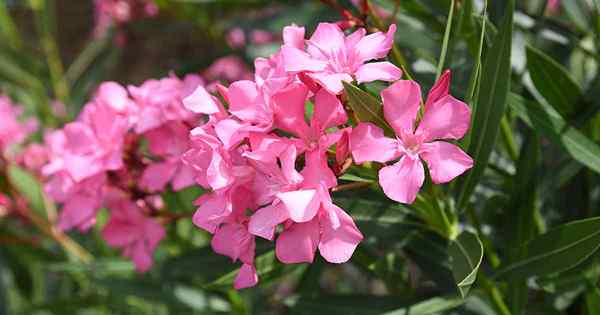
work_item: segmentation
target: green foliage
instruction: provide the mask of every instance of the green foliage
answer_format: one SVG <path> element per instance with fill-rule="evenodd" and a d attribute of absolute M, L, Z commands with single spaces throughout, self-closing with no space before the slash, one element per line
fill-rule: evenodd
<path fill-rule="evenodd" d="M 317 254 L 312 264 L 283 265 L 277 261 L 272 242 L 257 241 L 256 267 L 261 281 L 257 287 L 236 292 L 231 286 L 241 264 L 213 252 L 208 234 L 195 227 L 190 219 L 196 208 L 192 202 L 205 192 L 194 187 L 180 192 L 166 191 L 161 196 L 172 217 L 165 238 L 155 253 L 153 270 L 141 275 L 119 251 L 109 248 L 101 236 L 101 224 L 86 234 L 71 232 L 65 234 L 52 228 L 58 210 L 44 195 L 40 176 L 15 164 L 0 164 L 0 191 L 33 213 L 0 217 L 0 314 L 325 314 L 447 315 L 600 314 L 600 93 L 600 5 L 599 1 L 563 0 L 555 13 L 547 9 L 545 0 L 502 1 L 374 0 L 368 3 L 387 11 L 362 12 L 347 0 L 315 1 L 258 0 L 254 1 L 156 0 L 161 12 L 159 18 L 136 21 L 124 28 L 129 42 L 124 46 L 115 45 L 121 30 L 111 29 L 104 37 L 91 37 L 91 23 L 91 1 L 35 1 L 0 1 L 0 91 L 24 105 L 25 116 L 36 116 L 44 128 L 55 128 L 76 117 L 99 83 L 108 79 L 136 85 L 149 76 L 162 76 L 172 70 L 179 75 L 201 72 L 218 57 L 235 54 L 251 66 L 254 57 L 270 55 L 278 45 L 252 43 L 236 49 L 227 46 L 225 35 L 231 27 L 239 27 L 249 36 L 254 29 L 272 32 L 277 39 L 283 27 L 292 23 L 305 25 L 309 35 L 319 21 L 340 21 L 340 8 L 364 21 L 369 31 L 397 23 L 395 45 L 388 59 L 404 69 L 404 79 L 415 78 L 426 92 L 444 68 L 452 69 L 451 93 L 472 107 L 472 125 L 466 138 L 458 143 L 475 161 L 474 167 L 451 185 L 433 185 L 428 177 L 414 205 L 402 205 L 389 200 L 377 186 L 377 172 L 382 165 L 374 163 L 351 167 L 339 179 L 339 185 L 355 185 L 361 189 L 332 191 L 333 202 L 349 213 L 365 237 L 348 264 L 328 264 Z M 385 120 L 378 93 L 386 83 L 360 85 L 345 83 L 343 96 L 352 125 L 368 121 L 384 129 L 388 137 L 394 134 Z M 57 116 L 50 105 L 56 100 L 64 101 L 68 115 Z M 98 215 L 98 222 L 106 222 L 106 209 Z M 39 141 L 44 136 L 40 132 L 31 138 Z"/>

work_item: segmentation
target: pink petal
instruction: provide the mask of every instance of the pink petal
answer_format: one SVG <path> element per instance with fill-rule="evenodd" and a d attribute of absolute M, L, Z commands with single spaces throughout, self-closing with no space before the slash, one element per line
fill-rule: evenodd
<path fill-rule="evenodd" d="M 284 205 L 290 218 L 295 222 L 304 222 L 312 220 L 316 214 L 320 205 L 320 199 L 315 189 L 309 189 L 307 190 L 299 190 L 280 193 L 276 195 Z"/>
<path fill-rule="evenodd" d="M 413 202 L 424 181 L 424 171 L 423 166 L 419 159 L 409 157 L 405 155 L 399 161 L 392 165 L 382 168 L 379 172 L 379 182 L 386 195 L 391 199 L 401 203 L 405 203 L 409 204 Z"/>
<path fill-rule="evenodd" d="M 420 106 L 421 96 L 421 91 L 419 86 L 416 82 L 408 80 L 401 80 L 396 82 L 381 92 L 383 103 L 385 119 L 392 127 L 395 131 L 397 136 L 408 132 L 413 133 L 414 123 Z"/>
<path fill-rule="evenodd" d="M 221 110 L 221 106 L 217 99 L 206 91 L 205 87 L 198 86 L 194 92 L 190 95 L 186 97 L 183 101 L 184 106 L 189 110 L 195 113 L 200 113 L 209 115 L 219 113 Z"/>
<path fill-rule="evenodd" d="M 105 226 L 102 231 L 102 237 L 110 246 L 117 247 L 122 247 L 134 242 L 138 235 L 137 231 L 139 230 L 135 225 L 125 224 L 116 220 L 111 217 L 108 222 Z"/>
<path fill-rule="evenodd" d="M 312 220 L 305 223 L 297 223 L 293 224 L 282 232 L 276 241 L 276 257 L 282 262 L 288 264 L 308 262 L 306 263 L 312 263 L 314 258 L 314 254 L 318 246 L 320 234 L 319 231 L 319 225 L 317 220 Z"/>
<path fill-rule="evenodd" d="M 430 106 L 435 102 L 441 98 L 449 94 L 449 90 L 451 79 L 451 70 L 446 70 L 435 83 L 433 87 L 429 91 L 425 105 L 426 108 Z"/>
<path fill-rule="evenodd" d="M 219 139 L 223 144 L 225 149 L 229 149 L 235 146 L 245 139 L 244 138 L 248 134 L 243 132 L 243 127 L 247 126 L 247 125 L 235 119 L 223 119 L 218 122 L 214 125 L 214 129 Z"/>
<path fill-rule="evenodd" d="M 299 27 L 294 25 L 284 27 L 283 32 L 283 40 L 284 44 L 299 49 L 304 49 L 304 41 L 305 31 L 304 27 Z"/>
<path fill-rule="evenodd" d="M 316 81 L 324 88 L 332 94 L 339 95 L 344 90 L 343 86 L 342 81 L 349 82 L 353 81 L 352 77 L 346 73 L 327 73 L 324 72 L 320 73 L 311 73 L 307 75 Z"/>
<path fill-rule="evenodd" d="M 367 31 L 363 28 L 359 28 L 354 32 L 346 37 L 345 40 L 345 45 L 346 51 L 352 51 L 358 42 L 365 36 L 366 32 Z"/>
<path fill-rule="evenodd" d="M 417 130 L 417 134 L 421 133 L 425 134 L 425 141 L 429 141 L 437 139 L 461 139 L 467 131 L 470 125 L 471 113 L 470 108 L 464 103 L 456 99 L 450 95 L 446 95 L 425 109 L 425 112 Z"/>
<path fill-rule="evenodd" d="M 254 266 L 250 264 L 243 264 L 234 281 L 234 288 L 237 290 L 255 286 L 258 282 L 258 278 L 256 270 Z"/>
<path fill-rule="evenodd" d="M 223 194 L 212 193 L 210 194 L 204 195 L 198 199 L 195 203 L 200 205 L 200 206 L 193 216 L 192 221 L 195 225 L 211 233 L 215 233 L 217 228 L 232 211 L 231 206 Z"/>
<path fill-rule="evenodd" d="M 385 58 L 392 47 L 393 43 L 394 36 L 396 29 L 396 24 L 391 24 L 386 34 L 379 32 L 367 35 L 358 42 L 355 47 L 356 56 L 360 62 L 364 62 L 368 60 Z"/>
<path fill-rule="evenodd" d="M 240 256 L 242 249 L 242 243 L 244 236 L 247 232 L 243 226 L 239 224 L 224 224 L 216 231 L 211 241 L 211 245 L 213 249 L 216 253 L 230 257 L 235 262 Z"/>
<path fill-rule="evenodd" d="M 305 166 L 301 173 L 304 178 L 303 186 L 308 187 L 315 187 L 322 186 L 329 188 L 333 187 L 337 185 L 337 180 L 335 175 L 329 166 L 327 161 L 326 150 L 328 143 L 319 143 L 319 149 L 306 152 L 305 157 Z M 326 140 L 331 144 L 335 143 L 340 138 L 342 133 L 339 132 L 334 134 L 337 137 L 330 137 L 328 135 Z"/>
<path fill-rule="evenodd" d="M 277 204 L 264 207 L 255 212 L 251 217 L 248 226 L 248 230 L 251 234 L 262 237 L 269 240 L 273 239 L 276 226 L 289 218 L 287 210 L 281 202 Z"/>
<path fill-rule="evenodd" d="M 315 105 L 313 117 L 319 122 L 320 126 L 323 130 L 343 124 L 347 121 L 347 115 L 340 101 L 337 96 L 328 92 L 324 89 L 320 89 L 315 96 Z"/>
<path fill-rule="evenodd" d="M 253 123 L 263 123 L 268 121 L 271 114 L 266 106 L 257 86 L 253 81 L 245 80 L 237 81 L 230 85 L 227 93 L 230 104 L 229 111 L 238 118 L 245 121 Z"/>
<path fill-rule="evenodd" d="M 465 153 L 457 146 L 453 144 L 441 141 L 434 141 L 436 142 L 426 143 L 421 145 L 421 150 L 419 154 L 427 163 L 432 180 L 435 183 L 447 183 L 473 166 L 473 161 L 470 156 Z"/>
<path fill-rule="evenodd" d="M 315 57 L 331 57 L 331 55 L 337 55 L 341 51 L 345 49 L 345 36 L 341 29 L 336 24 L 330 23 L 319 23 L 316 29 L 308 41 L 308 50 L 311 55 Z"/>
<path fill-rule="evenodd" d="M 373 62 L 362 65 L 355 73 L 355 76 L 358 83 L 371 82 L 378 80 L 385 81 L 389 82 L 398 80 L 402 75 L 402 71 L 396 66 L 389 62 Z"/>
<path fill-rule="evenodd" d="M 382 129 L 370 123 L 360 123 L 357 127 L 353 129 L 350 139 L 350 144 L 353 158 L 356 163 L 363 163 L 369 161 L 374 161 L 383 163 L 396 158 L 400 155 L 397 141 L 393 139 L 385 137 Z"/>
<path fill-rule="evenodd" d="M 99 101 L 106 105 L 111 107 L 118 112 L 124 112 L 131 103 L 126 89 L 118 83 L 109 81 L 103 83 L 99 86 L 95 96 L 97 101 Z"/>
<path fill-rule="evenodd" d="M 132 245 L 131 249 L 130 256 L 134 263 L 138 272 L 146 272 L 151 268 L 152 264 L 152 252 L 147 248 L 146 244 L 142 241 L 138 241 Z"/>
<path fill-rule="evenodd" d="M 177 165 L 173 163 L 166 162 L 164 163 L 154 163 L 145 168 L 140 181 L 140 187 L 144 188 L 151 192 L 155 192 L 164 189 L 168 182 L 171 180 L 177 169 Z"/>
<path fill-rule="evenodd" d="M 289 72 L 316 71 L 322 71 L 326 68 L 327 64 L 326 62 L 317 59 L 313 59 L 310 55 L 303 51 L 297 48 L 289 46 L 284 46 L 281 48 L 281 52 L 284 62 L 285 70 Z"/>
<path fill-rule="evenodd" d="M 349 260 L 358 244 L 362 241 L 363 236 L 356 226 L 351 217 L 340 208 L 332 204 L 327 207 L 331 208 L 330 211 L 335 211 L 339 220 L 340 225 L 336 228 L 332 227 L 332 224 L 327 220 L 321 220 L 322 235 L 319 244 L 319 249 L 320 253 L 328 262 L 335 263 L 343 263 Z"/>
<path fill-rule="evenodd" d="M 171 184 L 174 191 L 178 191 L 191 186 L 195 184 L 195 173 L 194 169 L 190 166 L 180 163 L 177 171 L 172 180 Z"/>
<path fill-rule="evenodd" d="M 67 230 L 76 227 L 83 232 L 87 231 L 92 226 L 95 224 L 97 211 L 100 206 L 100 203 L 96 197 L 77 195 L 78 196 L 71 197 L 64 205 L 59 217 L 58 226 L 61 230 Z"/>
<path fill-rule="evenodd" d="M 281 171 L 285 178 L 288 183 L 293 185 L 301 183 L 304 177 L 296 170 L 295 165 L 297 154 L 296 146 L 290 145 L 286 150 L 282 152 L 279 158 L 281 165 Z"/>
<path fill-rule="evenodd" d="M 305 85 L 298 83 L 294 83 L 284 90 L 279 92 L 272 97 L 272 100 L 275 105 L 275 121 L 277 128 L 293 133 L 298 136 L 302 136 L 308 132 L 308 127 L 305 121 L 305 104 L 308 94 L 308 90 Z"/>

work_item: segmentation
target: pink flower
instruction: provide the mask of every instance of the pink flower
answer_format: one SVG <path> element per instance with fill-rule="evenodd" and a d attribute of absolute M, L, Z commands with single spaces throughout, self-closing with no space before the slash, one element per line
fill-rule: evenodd
<path fill-rule="evenodd" d="M 388 62 L 381 62 L 365 63 L 370 60 L 384 58 L 392 47 L 393 37 L 397 27 L 392 24 L 386 34 L 379 32 L 371 34 L 365 36 L 366 31 L 361 28 L 346 37 L 342 31 L 336 24 L 326 23 L 320 23 L 310 39 L 306 41 L 306 51 L 301 47 L 290 45 L 284 45 L 281 50 L 283 57 L 286 71 L 297 73 L 305 72 L 308 77 L 316 82 L 333 94 L 340 94 L 343 89 L 342 81 L 350 82 L 356 79 L 358 83 L 369 82 L 377 80 L 394 81 L 400 78 L 402 73 L 400 69 Z M 299 32 L 293 36 L 299 36 Z M 301 42 L 296 39 L 296 43 Z"/>
<path fill-rule="evenodd" d="M 96 215 L 102 204 L 103 197 L 106 180 L 105 172 L 88 178 L 79 182 L 75 182 L 67 173 L 63 172 L 53 176 L 45 185 L 45 192 L 54 200 L 64 204 L 59 216 L 58 227 L 63 230 L 68 230 L 74 228 L 78 228 L 81 232 L 85 232 L 91 228 L 96 222 Z"/>
<path fill-rule="evenodd" d="M 548 0 L 546 6 L 546 10 L 550 15 L 555 14 L 559 11 L 561 3 L 561 0 Z"/>
<path fill-rule="evenodd" d="M 135 128 L 136 133 L 143 133 L 149 130 L 156 128 L 169 121 L 194 121 L 195 115 L 184 107 L 182 100 L 191 94 L 200 85 L 204 83 L 198 75 L 188 75 L 182 80 L 174 76 L 169 77 L 158 80 L 151 80 L 145 81 L 140 87 L 132 86 L 128 86 L 129 91 L 138 108 L 137 112 L 139 116 Z"/>
<path fill-rule="evenodd" d="M 12 102 L 7 96 L 0 96 L 0 154 L 9 149 L 13 145 L 21 143 L 28 136 L 37 129 L 37 121 L 34 119 L 29 119 L 23 122 L 18 119 L 22 112 L 22 108 L 12 103 Z"/>
<path fill-rule="evenodd" d="M 384 163 L 401 157 L 395 164 L 382 168 L 379 172 L 379 183 L 388 197 L 401 203 L 412 203 L 424 181 L 424 171 L 421 159 L 427 163 L 432 180 L 435 184 L 448 182 L 473 166 L 473 160 L 457 146 L 438 139 L 461 139 L 469 128 L 470 120 L 470 110 L 467 105 L 448 94 L 451 73 L 447 71 L 430 91 L 425 104 L 425 112 L 417 128 L 415 124 L 421 101 L 421 93 L 419 85 L 413 81 L 402 80 L 395 83 L 381 92 L 383 103 L 385 119 L 392 127 L 396 135 L 395 139 L 385 137 L 382 129 L 370 123 L 362 123 L 353 130 L 351 138 L 352 154 L 356 163 L 371 161 Z"/>
<path fill-rule="evenodd" d="M 152 192 L 162 191 L 170 181 L 174 191 L 188 187 L 194 184 L 194 173 L 192 168 L 182 162 L 181 158 L 189 147 L 189 129 L 182 122 L 172 122 L 144 133 L 149 143 L 149 151 L 154 155 L 162 158 L 162 161 L 150 164 L 143 172 L 140 182 L 140 186 L 147 189 Z"/>
<path fill-rule="evenodd" d="M 328 129 L 339 126 L 347 121 L 347 116 L 338 98 L 324 89 L 319 90 L 315 96 L 314 113 L 308 125 L 305 120 L 305 104 L 308 94 L 308 90 L 304 84 L 296 83 L 273 97 L 273 101 L 275 105 L 275 123 L 278 128 L 294 135 L 299 138 L 295 142 L 300 152 L 306 152 L 306 166 L 302 172 L 305 181 L 314 185 L 322 185 L 327 188 L 331 188 L 337 184 L 336 177 L 328 166 L 325 154 L 329 147 L 338 142 L 343 132 L 327 132 Z"/>
<path fill-rule="evenodd" d="M 266 44 L 273 42 L 274 38 L 274 37 L 272 33 L 264 30 L 257 29 L 252 31 L 250 35 L 252 43 L 257 45 Z"/>
<path fill-rule="evenodd" d="M 228 31 L 225 37 L 227 43 L 230 47 L 235 49 L 243 47 L 246 43 L 246 39 L 244 31 L 239 27 L 235 27 Z"/>
<path fill-rule="evenodd" d="M 20 154 L 18 158 L 19 162 L 26 168 L 32 171 L 38 172 L 47 163 L 48 159 L 48 153 L 46 147 L 43 145 L 34 143 L 27 146 Z"/>
<path fill-rule="evenodd" d="M 151 218 L 144 216 L 141 209 L 129 200 L 125 199 L 110 202 L 109 207 L 111 211 L 111 216 L 108 222 L 102 230 L 102 235 L 108 244 L 115 247 L 119 247 L 123 249 L 123 255 L 132 259 L 138 271 L 143 272 L 149 270 L 152 265 L 153 253 L 160 241 L 165 235 L 165 231 L 163 227 Z"/>
<path fill-rule="evenodd" d="M 203 77 L 209 81 L 218 81 L 223 80 L 229 82 L 252 79 L 252 73 L 251 71 L 241 58 L 234 55 L 226 56 L 216 59 L 203 73 Z"/>

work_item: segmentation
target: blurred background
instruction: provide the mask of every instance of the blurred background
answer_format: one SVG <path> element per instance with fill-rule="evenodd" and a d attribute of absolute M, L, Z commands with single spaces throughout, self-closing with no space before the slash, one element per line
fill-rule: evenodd
<path fill-rule="evenodd" d="M 414 208 L 393 203 L 377 190 L 335 194 L 335 202 L 351 213 L 366 238 L 347 265 L 326 264 L 320 257 L 311 265 L 286 265 L 275 263 L 272 245 L 258 241 L 257 265 L 261 279 L 258 287 L 237 292 L 231 288 L 237 265 L 210 250 L 209 235 L 194 227 L 188 219 L 169 224 L 167 236 L 156 251 L 154 267 L 148 273 L 138 274 L 133 265 L 104 243 L 97 226 L 87 235 L 69 231 L 67 240 L 56 240 L 26 218 L 6 212 L 0 213 L 0 314 L 415 314 L 505 314 L 493 299 L 498 288 L 481 279 L 466 300 L 456 297 L 456 284 L 449 268 L 448 241 L 426 227 Z M 148 79 L 192 73 L 200 74 L 208 85 L 253 78 L 253 59 L 275 53 L 281 44 L 281 28 L 292 23 L 306 26 L 309 35 L 319 22 L 343 21 L 348 14 L 367 20 L 371 31 L 380 23 L 397 23 L 396 43 L 414 76 L 427 91 L 433 83 L 451 0 L 371 0 L 379 22 L 361 12 L 360 1 L 176 0 L 95 0 L 0 0 L 0 91 L 24 107 L 24 116 L 37 117 L 44 128 L 56 128 L 75 117 L 102 80 L 138 85 Z M 502 136 L 515 140 L 497 144 L 472 206 L 480 221 L 461 213 L 465 226 L 478 226 L 487 253 L 480 274 L 491 274 L 510 249 L 513 218 L 525 202 L 535 210 L 534 234 L 541 234 L 554 225 L 599 214 L 600 194 L 598 173 L 591 170 L 599 157 L 580 149 L 596 147 L 600 136 L 598 54 L 600 30 L 598 3 L 593 0 L 517 0 L 512 38 L 511 91 L 520 97 L 509 112 Z M 483 55 L 487 55 L 505 12 L 507 0 L 488 0 L 487 19 L 483 16 L 484 0 L 457 0 L 445 66 L 453 71 L 452 93 L 460 98 L 466 97 L 474 67 L 482 27 L 485 23 Z M 561 275 L 550 275 L 529 287 L 527 314 L 600 314 L 600 294 L 596 285 L 600 272 L 597 252 L 577 268 Z M 529 73 L 540 66 L 531 62 L 533 55 L 549 72 L 541 75 L 548 80 L 564 74 L 579 91 L 565 102 L 581 103 L 571 121 L 578 131 L 574 138 L 561 138 L 563 125 L 549 124 L 534 128 L 540 122 L 515 110 L 519 106 L 554 106 L 551 98 Z M 528 149 L 527 142 L 533 134 L 539 141 L 542 154 L 536 155 L 533 187 L 519 182 L 519 151 Z M 170 208 L 188 214 L 195 210 L 192 201 L 202 192 L 192 188 L 179 193 L 167 192 L 162 197 Z M 20 173 L 20 184 L 28 189 L 27 201 L 49 211 L 35 177 Z M 95 257 L 92 262 L 83 265 L 68 250 L 72 241 Z M 530 186 L 534 200 L 519 199 L 518 190 Z M 584 137 L 584 145 L 574 149 L 569 141 L 579 141 Z M 99 227 L 106 218 L 106 211 L 99 212 Z M 501 283 L 499 289 L 508 295 L 511 288 Z M 30 141 L 42 140 L 42 132 L 37 132 Z"/>

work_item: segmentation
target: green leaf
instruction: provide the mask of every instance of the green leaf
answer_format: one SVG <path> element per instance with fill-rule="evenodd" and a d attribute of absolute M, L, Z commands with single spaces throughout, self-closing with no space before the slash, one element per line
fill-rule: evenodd
<path fill-rule="evenodd" d="M 461 180 L 458 193 L 458 210 L 463 209 L 488 164 L 488 160 L 494 147 L 498 133 L 501 119 L 505 110 L 507 97 L 509 92 L 511 68 L 510 60 L 511 55 L 514 1 L 510 0 L 506 6 L 504 22 L 494 40 L 493 44 L 486 57 L 482 69 L 479 93 L 473 115 L 473 123 L 470 134 L 470 143 L 468 152 L 475 162 L 474 166 Z"/>
<path fill-rule="evenodd" d="M 517 94 L 511 93 L 509 97 L 508 102 L 512 110 L 528 125 L 534 128 L 547 137 L 554 143 L 566 150 L 569 155 L 576 160 L 596 172 L 600 174 L 600 146 L 588 138 L 581 132 L 566 123 L 564 119 L 553 109 L 535 102 L 526 100 Z"/>
<path fill-rule="evenodd" d="M 512 280 L 521 279 L 557 273 L 576 266 L 596 252 L 600 246 L 600 217 L 595 217 L 564 224 L 547 232 L 534 239 L 526 244 L 526 250 L 527 255 L 520 260 L 509 265 L 498 272 L 495 277 Z"/>
<path fill-rule="evenodd" d="M 381 315 L 432 315 L 451 310 L 463 304 L 463 300 L 455 298 L 434 297 L 428 300 L 423 301 L 405 308 L 389 312 L 388 312 Z"/>
<path fill-rule="evenodd" d="M 446 297 L 436 297 L 415 303 L 398 297 L 364 295 L 321 295 L 317 297 L 310 297 L 302 296 L 296 300 L 289 298 L 286 302 L 291 308 L 293 314 L 298 314 L 309 315 L 313 314 L 348 315 L 433 315 L 458 307 L 463 303 L 462 299 Z"/>
<path fill-rule="evenodd" d="M 507 213 L 506 230 L 509 234 L 508 261 L 513 262 L 519 260 L 527 254 L 523 245 L 534 237 L 537 233 L 535 218 L 538 213 L 536 205 L 538 192 L 537 191 L 538 178 L 537 169 L 540 148 L 539 140 L 535 131 L 531 130 L 526 133 L 526 138 L 521 147 L 516 173 L 511 179 L 511 195 L 507 208 L 506 206 Z M 509 284 L 508 295 L 512 314 L 521 314 L 527 302 L 528 294 L 527 286 L 525 281 L 514 281 Z M 529 189 L 522 189 L 526 187 Z"/>
<path fill-rule="evenodd" d="M 463 231 L 456 239 L 449 244 L 448 253 L 451 259 L 452 272 L 458 289 L 462 297 L 466 297 L 471 287 L 475 282 L 478 270 L 483 258 L 483 246 L 477 234 L 467 231 Z"/>
<path fill-rule="evenodd" d="M 527 67 L 534 85 L 539 92 L 549 104 L 553 106 L 563 117 L 569 118 L 581 109 L 583 95 L 581 88 L 564 67 L 542 52 L 531 46 L 527 46 L 526 50 L 527 60 Z"/>
<path fill-rule="evenodd" d="M 10 165 L 8 168 L 8 178 L 18 191 L 21 194 L 26 198 L 32 208 L 41 216 L 47 218 L 45 207 L 45 204 L 42 186 L 32 174 L 20 167 L 15 165 Z"/>
<path fill-rule="evenodd" d="M 600 315 L 600 289 L 596 287 L 594 287 L 585 296 L 587 312 L 588 315 Z"/>
<path fill-rule="evenodd" d="M 355 123 L 364 122 L 370 122 L 382 128 L 388 134 L 394 135 L 392 129 L 386 121 L 384 117 L 382 104 L 377 98 L 355 86 L 349 83 L 342 81 L 346 94 L 348 97 L 348 103 L 354 113 L 356 118 L 358 121 Z"/>

